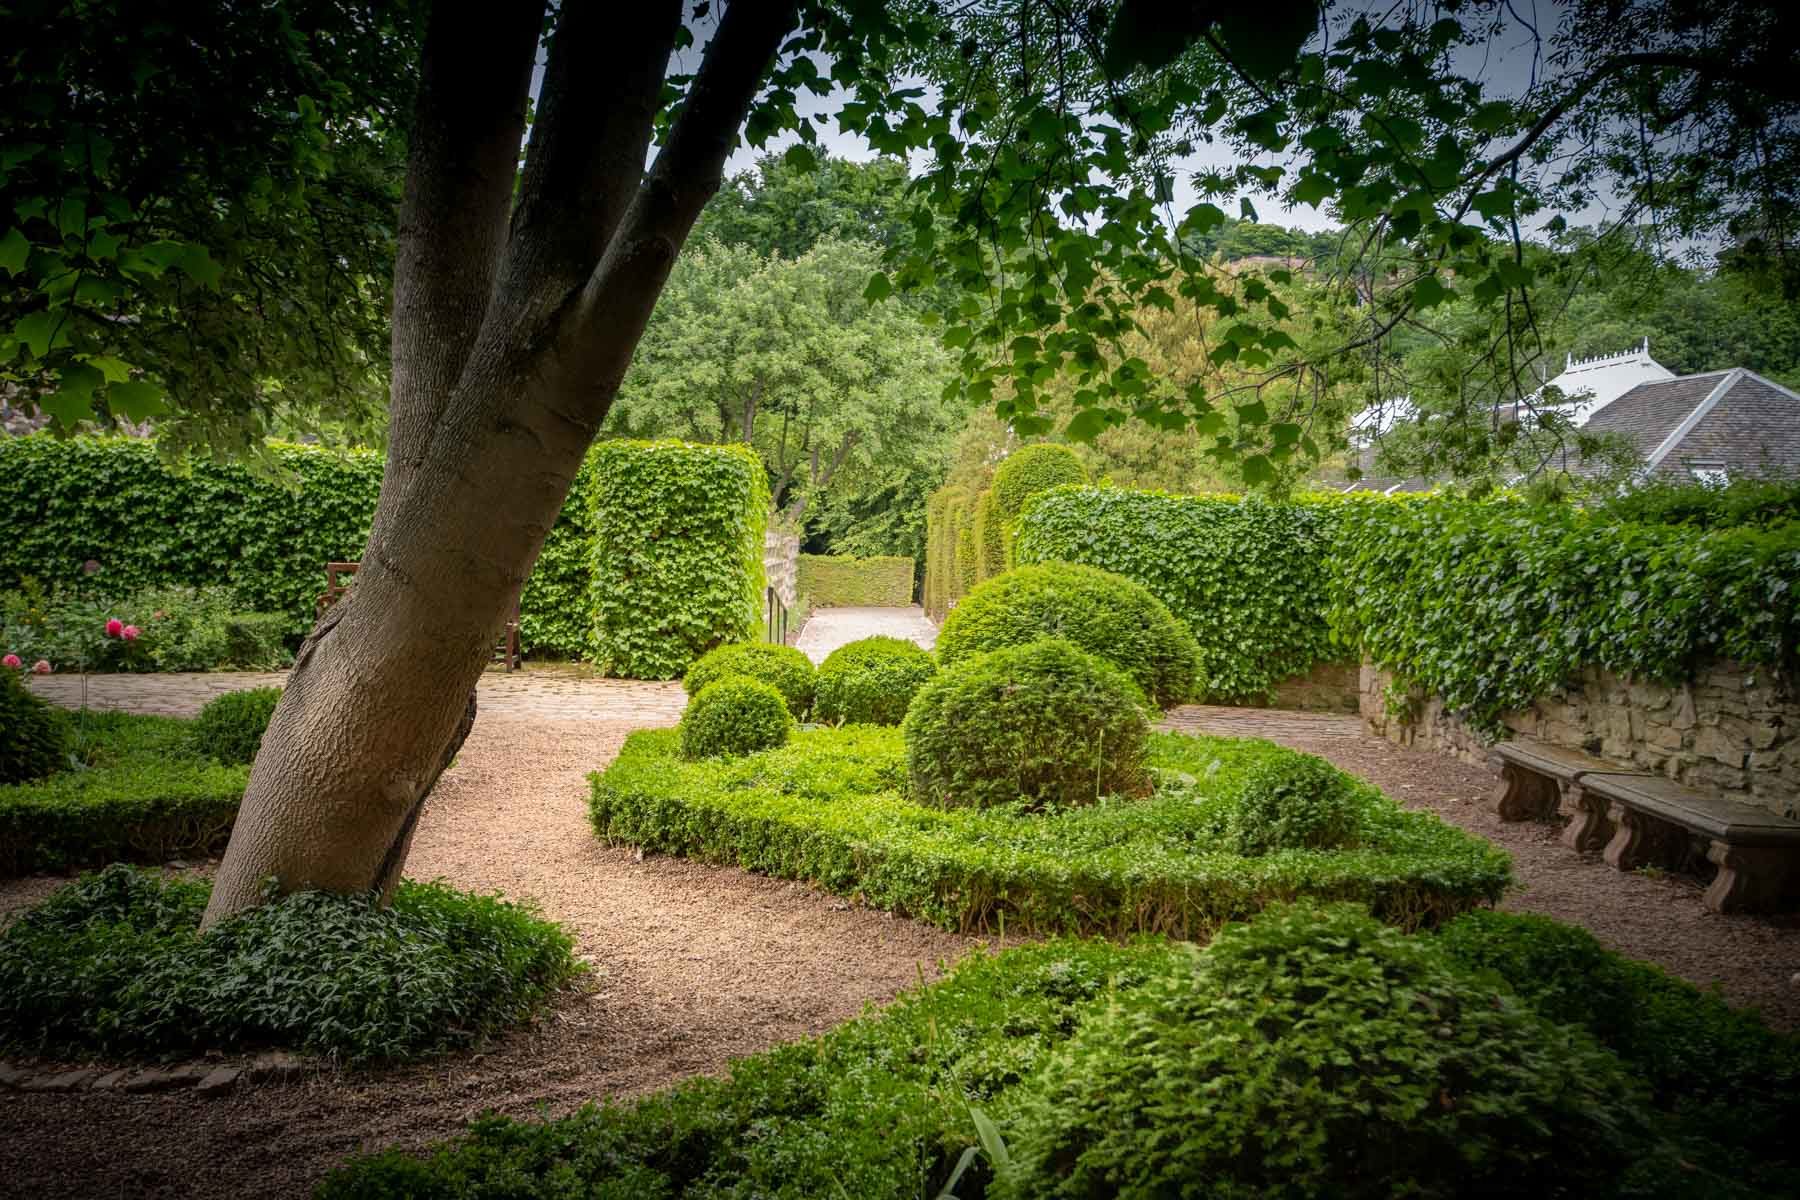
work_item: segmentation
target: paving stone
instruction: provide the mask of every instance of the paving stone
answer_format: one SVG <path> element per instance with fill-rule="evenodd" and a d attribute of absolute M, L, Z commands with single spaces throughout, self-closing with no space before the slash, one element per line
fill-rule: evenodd
<path fill-rule="evenodd" d="M 0 1062 L 0 1087 L 13 1088 L 21 1085 L 32 1076 L 32 1072 L 27 1069 Z"/>
<path fill-rule="evenodd" d="M 304 1073 L 308 1068 L 308 1062 L 299 1056 L 283 1051 L 262 1053 L 252 1060 L 246 1069 L 247 1076 L 254 1079 L 285 1078 Z"/>
<path fill-rule="evenodd" d="M 35 1076 L 24 1083 L 22 1090 L 37 1092 L 68 1092 L 83 1087 L 102 1073 L 96 1069 L 79 1069 L 53 1074 L 44 1074 Z"/>
<path fill-rule="evenodd" d="M 205 1066 L 177 1066 L 165 1068 L 151 1068 L 140 1071 L 119 1085 L 121 1090 L 132 1093 L 161 1091 L 192 1086 L 206 1077 L 212 1069 Z"/>
<path fill-rule="evenodd" d="M 221 1066 L 212 1070 L 201 1079 L 195 1088 L 198 1093 L 211 1095 L 224 1093 L 235 1087 L 243 1073 L 241 1068 L 229 1066 Z"/>
<path fill-rule="evenodd" d="M 132 1073 L 132 1068 L 118 1069 L 107 1073 L 94 1080 L 90 1086 L 95 1090 L 108 1090 L 118 1087 L 121 1082 Z"/>

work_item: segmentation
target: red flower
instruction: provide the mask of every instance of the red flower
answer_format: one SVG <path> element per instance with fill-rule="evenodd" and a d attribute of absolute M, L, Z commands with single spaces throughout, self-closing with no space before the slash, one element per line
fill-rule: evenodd
<path fill-rule="evenodd" d="M 134 625 L 126 624 L 121 631 L 121 635 L 124 640 L 130 641 L 134 640 L 139 636 L 140 630 Z"/>
<path fill-rule="evenodd" d="M 122 621 L 117 618 L 111 618 L 106 622 L 105 629 L 106 636 L 111 637 L 120 637 L 125 627 Z"/>
<path fill-rule="evenodd" d="M 41 675 L 46 675 L 51 673 L 52 669 L 48 661 L 40 659 L 33 665 L 32 669 L 33 673 Z"/>
<path fill-rule="evenodd" d="M 10 669 L 19 669 L 22 665 L 22 661 L 17 654 L 9 653 L 0 659 L 0 664 Z"/>

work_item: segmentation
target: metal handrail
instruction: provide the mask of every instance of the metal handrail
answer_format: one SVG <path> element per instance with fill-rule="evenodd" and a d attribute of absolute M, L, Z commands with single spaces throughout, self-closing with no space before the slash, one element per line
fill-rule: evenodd
<path fill-rule="evenodd" d="M 766 640 L 771 643 L 785 645 L 787 640 L 789 609 L 772 586 L 766 589 Z"/>

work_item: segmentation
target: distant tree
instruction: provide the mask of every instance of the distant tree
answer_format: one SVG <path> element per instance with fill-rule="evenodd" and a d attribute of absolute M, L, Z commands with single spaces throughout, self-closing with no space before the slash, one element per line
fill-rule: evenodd
<path fill-rule="evenodd" d="M 695 240 L 715 238 L 727 244 L 747 246 L 764 255 L 799 257 L 823 239 L 866 242 L 886 250 L 898 244 L 913 206 L 905 197 L 908 175 L 903 161 L 881 157 L 865 163 L 819 155 L 802 145 L 797 155 L 763 155 L 752 169 L 732 176 L 704 210 L 695 230 Z"/>

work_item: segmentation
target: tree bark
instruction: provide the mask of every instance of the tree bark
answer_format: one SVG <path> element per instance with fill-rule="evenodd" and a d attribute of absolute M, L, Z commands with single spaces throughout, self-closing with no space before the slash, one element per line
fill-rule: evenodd
<path fill-rule="evenodd" d="M 347 893 L 392 892 L 428 793 L 474 724 L 473 687 L 611 402 L 678 249 L 722 178 L 724 161 L 782 39 L 796 24 L 794 3 L 741 0 L 726 9 L 648 177 L 642 171 L 680 18 L 679 0 L 643 0 L 628 8 L 564 0 L 516 208 L 512 206 L 513 171 L 494 171 L 515 88 L 529 73 L 536 40 L 518 34 L 526 18 L 507 6 L 438 5 L 427 33 L 419 128 L 435 132 L 414 145 L 405 208 L 410 221 L 397 264 L 393 433 L 382 496 L 354 591 L 330 610 L 302 648 L 262 745 L 201 928 L 261 902 L 270 879 L 276 893 L 313 888 Z M 470 11 L 494 24 L 479 78 L 463 73 L 481 32 Z M 467 140 L 485 130 L 484 152 L 474 155 Z M 466 316 L 485 287 L 479 322 Z M 543 8 L 528 4 L 534 33 Z M 461 89 L 484 93 L 476 105 Z"/>

